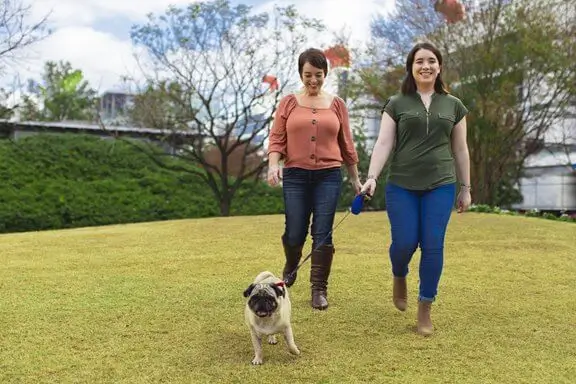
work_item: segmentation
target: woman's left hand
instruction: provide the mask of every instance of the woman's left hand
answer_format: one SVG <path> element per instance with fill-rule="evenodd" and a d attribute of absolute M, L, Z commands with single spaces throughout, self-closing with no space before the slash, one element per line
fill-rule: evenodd
<path fill-rule="evenodd" d="M 467 210 L 471 204 L 471 193 L 469 189 L 467 188 L 462 188 L 458 194 L 457 199 L 457 213 L 461 213 Z"/>
<path fill-rule="evenodd" d="M 355 195 L 359 195 L 363 186 L 358 177 L 354 179 L 351 179 L 351 183 L 355 193 Z"/>

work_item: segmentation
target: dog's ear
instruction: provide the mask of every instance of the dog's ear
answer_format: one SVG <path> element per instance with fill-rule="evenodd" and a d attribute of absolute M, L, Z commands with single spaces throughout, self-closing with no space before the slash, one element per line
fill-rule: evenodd
<path fill-rule="evenodd" d="M 245 290 L 243 293 L 243 295 L 245 298 L 249 296 L 250 296 L 251 293 L 255 286 L 255 284 L 250 284 Z"/>
<path fill-rule="evenodd" d="M 271 285 L 275 292 L 278 298 L 279 297 L 285 297 L 285 293 L 284 284 L 271 284 Z"/>

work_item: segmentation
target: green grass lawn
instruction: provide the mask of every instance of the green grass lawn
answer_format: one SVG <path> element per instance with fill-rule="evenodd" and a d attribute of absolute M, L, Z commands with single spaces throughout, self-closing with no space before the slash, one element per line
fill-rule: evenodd
<path fill-rule="evenodd" d="M 177 221 L 5 235 L 0 236 L 0 383 L 395 383 L 569 383 L 576 374 L 576 224 L 530 218 L 470 213 L 453 216 L 448 230 L 445 263 L 438 299 L 432 310 L 436 333 L 428 339 L 414 333 L 419 253 L 415 255 L 409 277 L 409 310 L 399 313 L 392 305 L 388 254 L 389 226 L 385 212 L 356 215 L 350 215 L 335 232 L 336 253 L 329 288 L 330 309 L 321 313 L 309 307 L 309 260 L 303 267 L 291 291 L 295 340 L 303 354 L 290 356 L 281 337 L 278 346 L 264 345 L 264 366 L 250 366 L 253 351 L 243 317 L 243 291 L 259 271 L 270 270 L 280 275 L 283 262 L 280 242 L 283 216 L 241 217 Z"/>

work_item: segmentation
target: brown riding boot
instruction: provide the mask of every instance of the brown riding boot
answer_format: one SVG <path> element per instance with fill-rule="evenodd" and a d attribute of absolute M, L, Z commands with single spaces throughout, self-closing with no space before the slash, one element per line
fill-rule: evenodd
<path fill-rule="evenodd" d="M 405 311 L 407 307 L 407 282 L 405 277 L 399 277 L 393 276 L 393 302 L 396 308 L 401 311 Z"/>
<path fill-rule="evenodd" d="M 290 277 L 289 274 L 294 271 L 301 259 L 302 253 L 303 245 L 295 246 L 290 246 L 285 240 L 283 235 L 282 240 L 285 256 L 285 264 L 283 270 L 283 279 L 287 287 L 291 287 L 294 283 L 298 274 L 295 271 Z"/>
<path fill-rule="evenodd" d="M 418 305 L 417 322 L 417 327 L 418 333 L 424 336 L 428 336 L 432 335 L 434 330 L 433 325 L 431 319 L 431 310 L 432 302 L 428 301 L 419 301 Z"/>
<path fill-rule="evenodd" d="M 328 307 L 327 292 L 328 279 L 330 274 L 333 257 L 335 250 L 332 245 L 324 245 L 312 253 L 311 262 L 311 271 L 310 275 L 311 289 L 311 305 L 314 309 L 323 310 Z"/>

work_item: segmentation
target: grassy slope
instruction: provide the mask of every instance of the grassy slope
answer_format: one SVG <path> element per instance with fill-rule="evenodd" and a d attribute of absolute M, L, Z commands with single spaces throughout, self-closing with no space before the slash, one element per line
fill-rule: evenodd
<path fill-rule="evenodd" d="M 196 382 L 256 383 L 285 382 L 328 383 L 378 382 L 419 383 L 504 383 L 567 383 L 575 374 L 576 307 L 576 227 L 572 224 L 529 218 L 476 214 L 455 215 L 448 230 L 444 273 L 433 317 L 438 333 L 427 340 L 413 333 L 419 252 L 414 257 L 410 277 L 410 309 L 405 313 L 396 312 L 391 303 L 388 256 L 389 228 L 385 213 L 365 213 L 347 218 L 335 232 L 337 251 L 329 288 L 330 310 L 316 313 L 309 308 L 309 261 L 303 268 L 296 285 L 291 290 L 295 339 L 303 354 L 299 357 L 289 356 L 282 338 L 277 346 L 264 345 L 265 366 L 251 367 L 252 351 L 248 332 L 243 322 L 243 290 L 260 270 L 267 269 L 280 274 L 282 258 L 279 240 L 283 224 L 283 216 L 215 218 L 6 235 L 0 237 L 0 383 L 84 382 L 99 383 Z"/>

